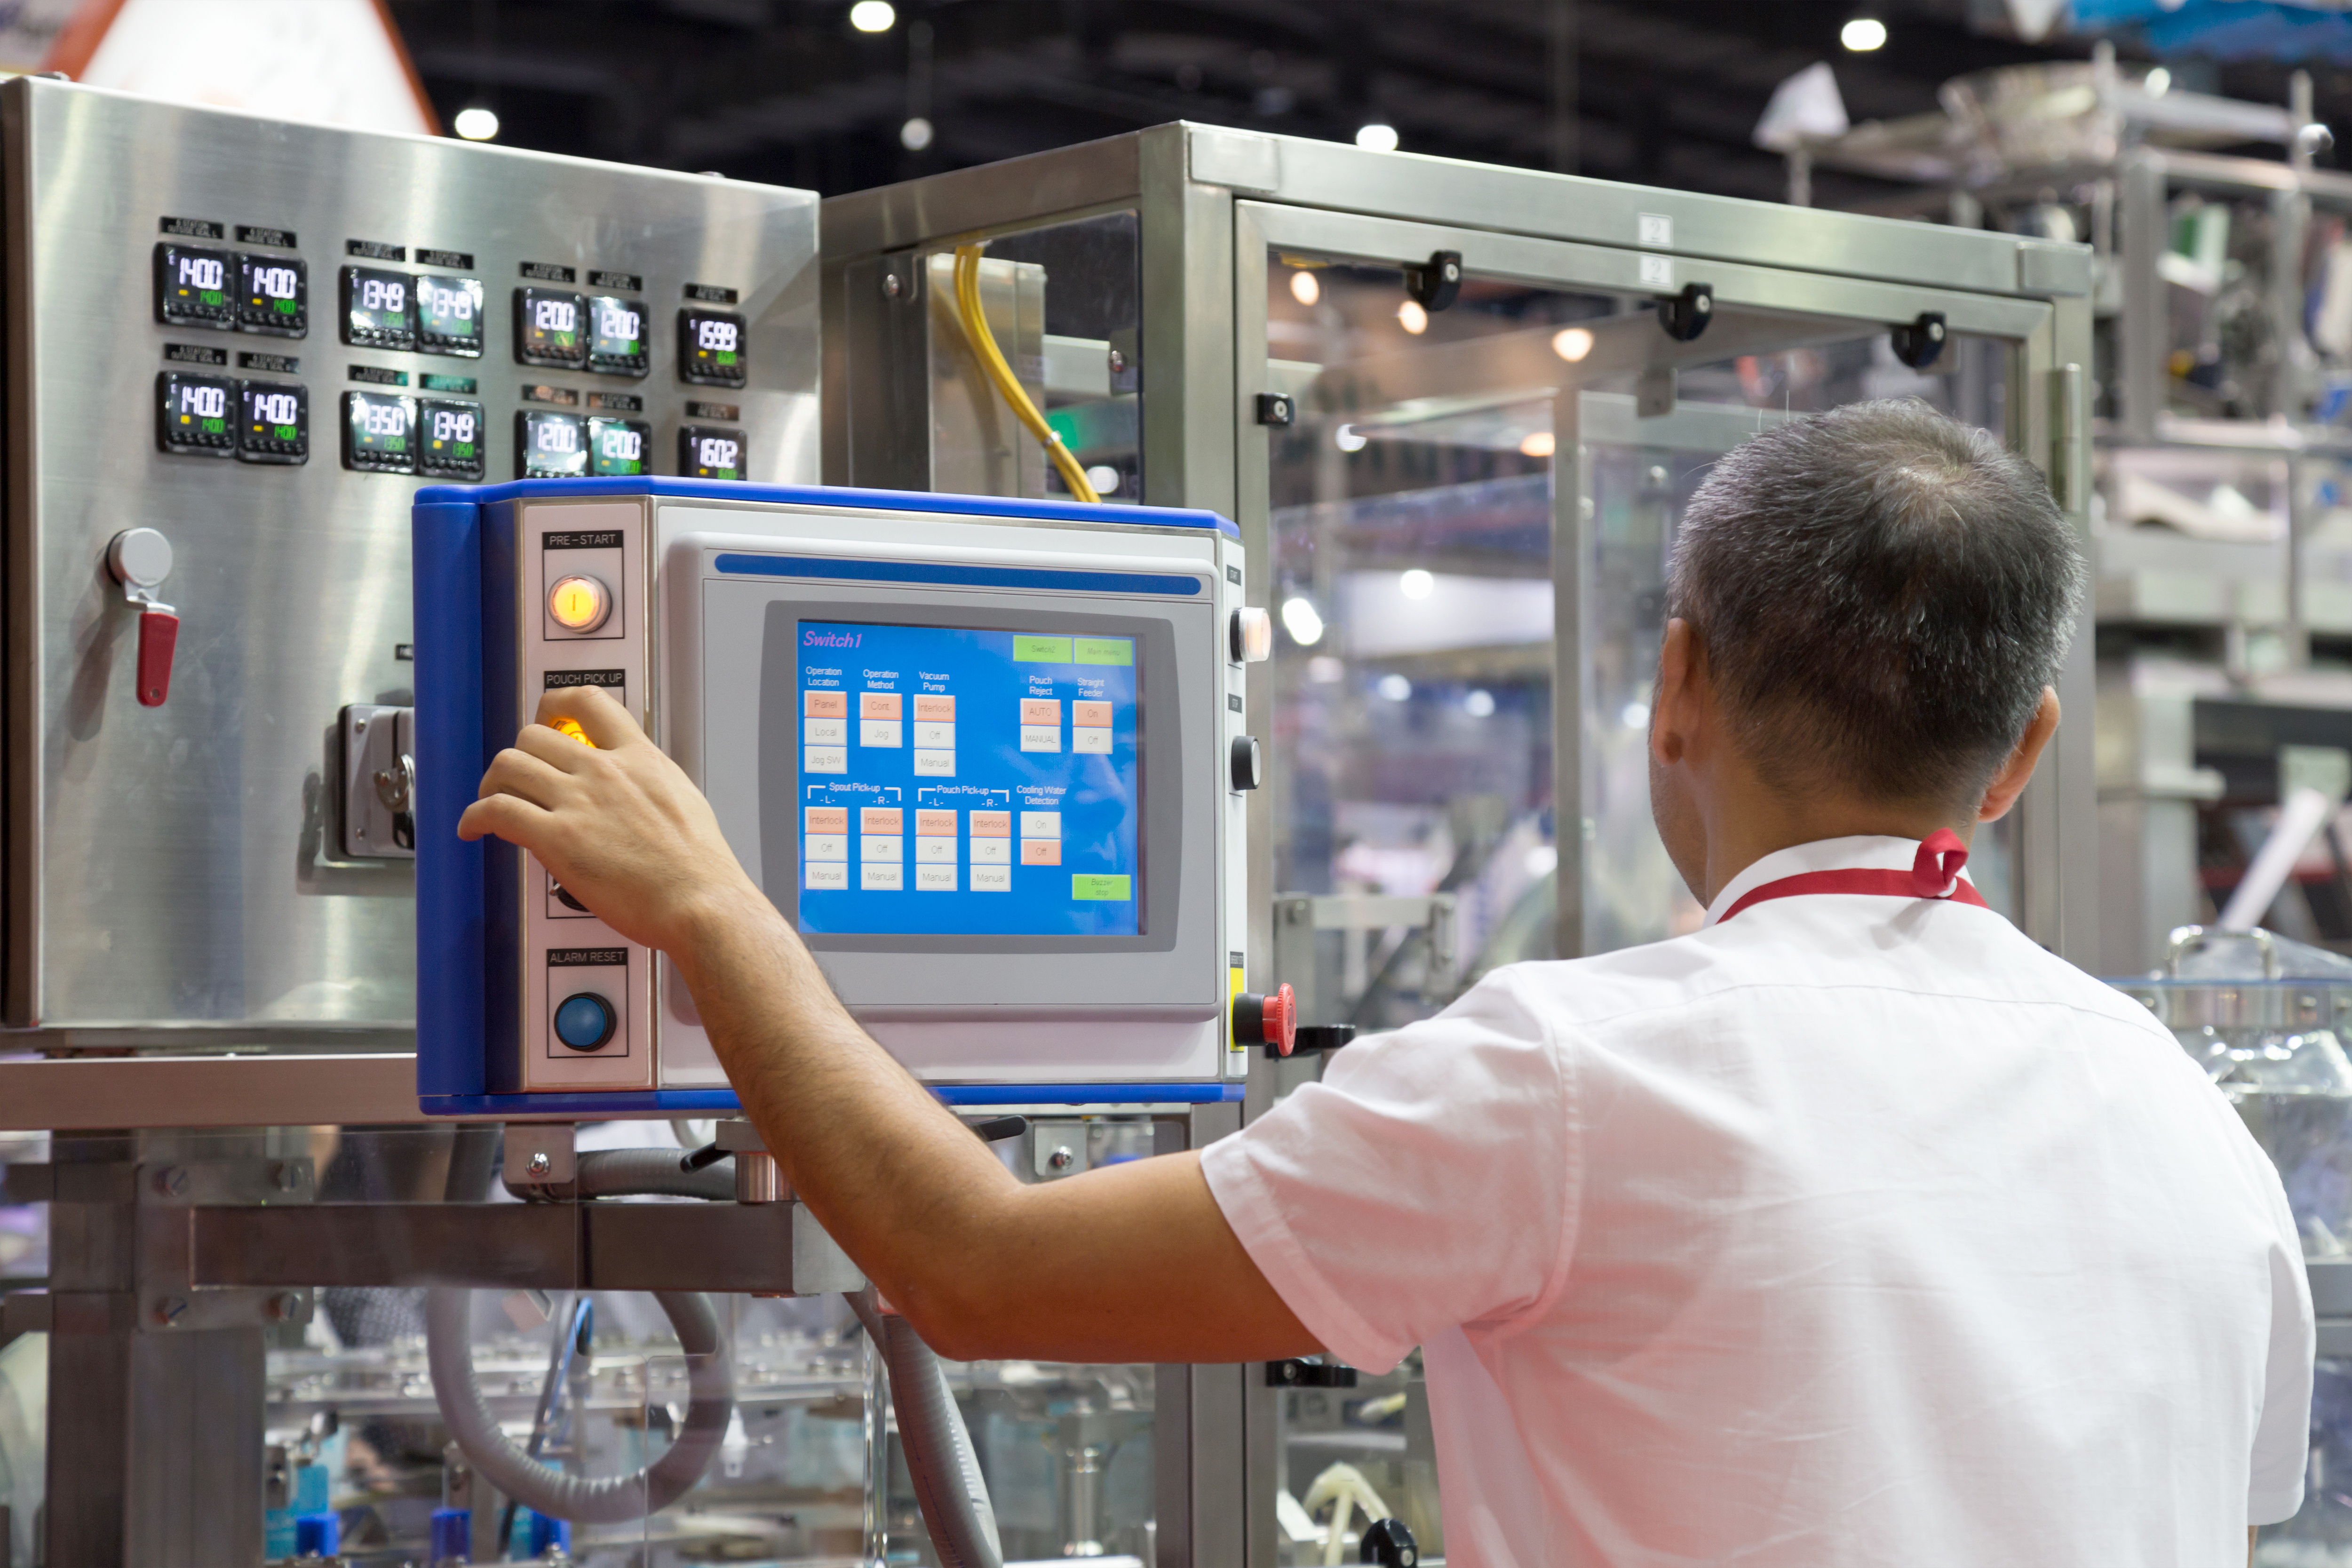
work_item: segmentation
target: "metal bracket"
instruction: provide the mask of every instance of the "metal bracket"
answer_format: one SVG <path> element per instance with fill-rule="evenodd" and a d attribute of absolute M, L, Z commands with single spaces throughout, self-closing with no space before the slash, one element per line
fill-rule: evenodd
<path fill-rule="evenodd" d="M 1297 413 L 1297 400 L 1292 395 L 1285 393 L 1260 393 L 1255 397 L 1255 420 L 1261 426 L 1286 427 L 1296 424 Z"/>

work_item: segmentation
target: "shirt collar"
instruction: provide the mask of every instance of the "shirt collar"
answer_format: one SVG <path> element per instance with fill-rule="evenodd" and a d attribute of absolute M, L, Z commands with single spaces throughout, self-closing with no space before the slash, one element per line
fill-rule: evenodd
<path fill-rule="evenodd" d="M 1853 836 L 1814 841 L 1768 854 L 1745 868 L 1723 886 L 1706 910 L 1702 928 L 1715 926 L 1733 905 L 1753 889 L 1785 878 L 1813 871 L 1854 868 L 1886 868 L 1910 872 L 1919 850 L 1919 840 L 1883 836 Z M 1959 875 L 1972 882 L 1965 869 Z"/>

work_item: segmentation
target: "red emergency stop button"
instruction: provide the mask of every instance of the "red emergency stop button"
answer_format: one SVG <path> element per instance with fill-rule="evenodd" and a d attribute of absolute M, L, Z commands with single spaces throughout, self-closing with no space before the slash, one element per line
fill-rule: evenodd
<path fill-rule="evenodd" d="M 1279 1056 L 1290 1056 L 1297 1037 L 1297 1012 L 1293 988 L 1285 982 L 1271 995 L 1243 993 L 1234 1000 L 1233 1036 L 1236 1046 L 1268 1046 Z"/>

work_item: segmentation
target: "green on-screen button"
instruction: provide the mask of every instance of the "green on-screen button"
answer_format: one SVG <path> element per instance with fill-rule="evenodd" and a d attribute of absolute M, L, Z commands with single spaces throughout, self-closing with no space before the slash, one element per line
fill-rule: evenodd
<path fill-rule="evenodd" d="M 1073 900 L 1083 901 L 1127 901 L 1132 899 L 1130 876 L 1125 875 L 1087 874 L 1073 874 Z"/>
<path fill-rule="evenodd" d="M 1044 662 L 1066 664 L 1072 662 L 1071 637 L 1016 634 L 1013 639 L 1013 657 L 1016 662 Z"/>
<path fill-rule="evenodd" d="M 1133 644 L 1131 639 L 1122 637 L 1075 638 L 1075 657 L 1073 662 L 1083 665 L 1132 666 L 1134 660 Z"/>

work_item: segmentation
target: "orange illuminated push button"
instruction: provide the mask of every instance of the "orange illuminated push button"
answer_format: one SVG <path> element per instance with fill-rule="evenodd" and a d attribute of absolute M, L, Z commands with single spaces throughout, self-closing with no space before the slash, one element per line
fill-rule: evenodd
<path fill-rule="evenodd" d="M 561 626 L 576 634 L 592 633 L 603 626 L 611 615 L 612 602 L 610 591 L 603 582 L 591 575 L 574 574 L 559 579 L 550 590 L 548 602 L 551 617 Z"/>

